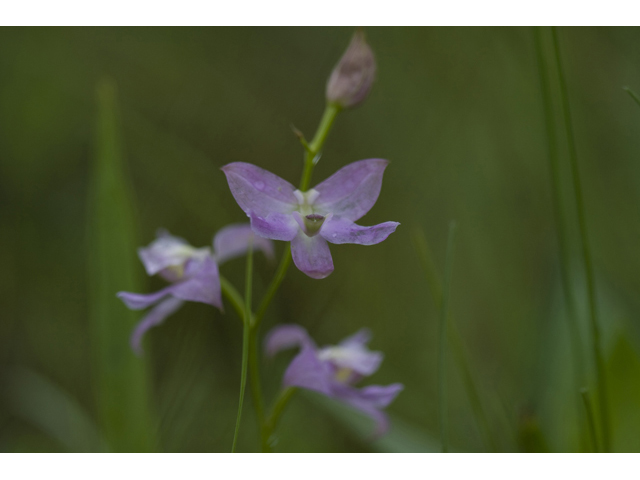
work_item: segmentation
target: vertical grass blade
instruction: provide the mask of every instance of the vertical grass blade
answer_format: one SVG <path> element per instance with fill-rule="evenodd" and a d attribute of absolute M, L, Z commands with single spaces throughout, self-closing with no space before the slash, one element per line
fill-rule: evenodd
<path fill-rule="evenodd" d="M 252 287 L 253 265 L 253 248 L 250 243 L 248 250 L 246 265 L 245 292 L 245 298 L 242 353 L 241 380 L 239 402 L 235 430 L 232 448 L 232 452 L 235 453 L 238 439 L 240 425 L 247 378 L 248 365 L 249 359 L 249 343 L 252 326 L 252 312 L 251 308 L 252 302 Z"/>
<path fill-rule="evenodd" d="M 596 369 L 600 424 L 602 436 L 602 447 L 604 452 L 610 452 L 610 434 L 608 404 L 606 389 L 606 382 L 601 342 L 595 287 L 595 278 L 586 223 L 586 211 L 579 169 L 576 144 L 575 143 L 568 91 L 564 75 L 560 47 L 556 28 L 552 26 L 551 30 L 557 68 L 564 120 L 566 138 L 569 149 L 569 157 L 576 204 L 578 225 L 582 247 L 582 254 L 585 271 L 591 332 L 592 348 Z"/>
<path fill-rule="evenodd" d="M 144 360 L 136 357 L 129 347 L 129 335 L 140 313 L 129 311 L 115 296 L 118 291 L 143 291 L 140 280 L 140 266 L 136 256 L 137 242 L 131 187 L 126 172 L 121 143 L 115 84 L 104 79 L 97 87 L 97 118 L 88 203 L 88 269 L 89 313 L 96 397 L 101 426 L 111 450 L 133 452 L 154 450 L 156 446 L 152 434 L 152 418 L 149 408 L 148 379 Z"/>
<path fill-rule="evenodd" d="M 545 123 L 549 168 L 551 184 L 553 213 L 560 260 L 560 274 L 565 307 L 567 312 L 566 319 L 569 334 L 576 393 L 583 389 L 586 379 L 583 351 L 583 342 L 580 333 L 576 311 L 576 306 L 570 279 L 570 263 L 569 244 L 567 234 L 567 220 L 562 202 L 561 180 L 558 139 L 556 133 L 557 127 L 553 111 L 553 102 L 549 80 L 549 66 L 544 53 L 543 36 L 542 27 L 535 27 L 534 34 L 539 77 Z M 582 416 L 578 416 L 579 428 L 584 431 L 584 422 L 580 420 Z M 580 401 L 576 396 L 576 408 L 580 411 Z"/>
<path fill-rule="evenodd" d="M 442 447 L 442 452 L 448 452 L 448 429 L 447 412 L 446 371 L 447 320 L 449 315 L 449 305 L 451 281 L 453 266 L 453 254 L 456 226 L 455 222 L 450 222 L 445 265 L 445 275 L 443 287 L 440 324 L 439 352 L 438 359 L 439 422 Z"/>
<path fill-rule="evenodd" d="M 485 408 L 483 406 L 478 389 L 465 352 L 465 347 L 459 330 L 452 317 L 448 330 L 453 354 L 479 428 L 483 431 L 487 444 L 488 450 L 496 452 L 498 448 L 497 442 L 492 432 Z M 442 306 L 442 283 L 434 263 L 430 247 L 422 231 L 416 229 L 413 233 L 412 239 L 417 253 L 420 258 L 434 304 L 440 312 Z"/>
<path fill-rule="evenodd" d="M 4 377 L 2 394 L 10 411 L 56 440 L 69 452 L 101 452 L 106 451 L 106 445 L 96 424 L 79 403 L 70 393 L 57 384 L 45 377 L 29 369 L 14 366 Z"/>

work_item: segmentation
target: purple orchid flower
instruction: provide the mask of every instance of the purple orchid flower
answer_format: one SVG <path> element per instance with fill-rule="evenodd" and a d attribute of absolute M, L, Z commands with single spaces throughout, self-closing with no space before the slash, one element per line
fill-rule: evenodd
<path fill-rule="evenodd" d="M 359 380 L 374 373 L 378 369 L 383 358 L 383 353 L 370 351 L 365 347 L 371 336 L 369 330 L 363 329 L 345 339 L 339 345 L 318 348 L 303 327 L 296 325 L 281 325 L 273 329 L 268 335 L 265 341 L 267 355 L 272 356 L 284 349 L 300 346 L 300 352 L 292 361 L 284 374 L 283 385 L 287 387 L 299 387 L 319 392 L 331 398 L 339 400 L 352 406 L 374 419 L 376 423 L 375 437 L 381 436 L 388 431 L 389 425 L 388 418 L 382 410 L 390 404 L 404 387 L 400 382 L 386 386 L 373 385 L 358 389 L 353 386 Z"/>
<path fill-rule="evenodd" d="M 215 236 L 213 242 L 213 252 L 209 247 L 195 248 L 182 239 L 171 235 L 164 230 L 158 231 L 158 238 L 145 248 L 140 248 L 138 254 L 149 276 L 158 274 L 171 283 L 168 287 L 152 294 L 140 294 L 120 291 L 117 295 L 130 309 L 137 310 L 156 305 L 135 327 L 130 340 L 131 347 L 138 355 L 142 354 L 141 341 L 144 334 L 152 327 L 160 324 L 186 301 L 202 302 L 216 307 L 223 311 L 218 265 L 227 260 L 244 254 L 252 244 L 254 249 L 263 251 L 269 258 L 273 258 L 273 246 L 270 240 L 254 235 L 249 224 L 234 224 L 221 229 Z"/>
<path fill-rule="evenodd" d="M 329 275 L 334 269 L 332 259 L 327 242 L 338 244 L 351 243 L 363 245 L 372 245 L 382 242 L 395 230 L 399 222 L 386 222 L 370 227 L 364 227 L 353 223 L 369 211 L 375 203 L 380 193 L 383 173 L 389 161 L 381 159 L 366 159 L 349 164 L 315 187 L 305 192 L 296 189 L 293 185 L 272 173 L 251 164 L 240 162 L 232 163 L 223 167 L 232 193 L 238 204 L 251 220 L 251 227 L 257 235 L 275 240 L 291 241 L 292 256 L 295 264 L 300 270 L 312 278 L 321 279 Z"/>

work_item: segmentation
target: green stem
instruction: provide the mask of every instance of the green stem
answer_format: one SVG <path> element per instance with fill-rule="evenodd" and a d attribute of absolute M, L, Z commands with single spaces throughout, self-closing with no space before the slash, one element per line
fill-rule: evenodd
<path fill-rule="evenodd" d="M 582 246 L 582 253 L 585 271 L 592 338 L 592 347 L 596 368 L 600 419 L 603 451 L 610 452 L 610 432 L 608 410 L 608 403 L 606 391 L 606 382 L 596 301 L 595 282 L 591 255 L 587 232 L 585 207 L 578 165 L 577 150 L 574 138 L 568 91 L 563 72 L 561 56 L 556 28 L 551 26 L 552 36 L 556 59 L 564 117 L 571 169 L 577 212 L 579 230 Z"/>
<path fill-rule="evenodd" d="M 264 407 L 262 397 L 261 387 L 258 375 L 258 357 L 257 338 L 255 329 L 251 329 L 249 340 L 249 379 L 251 386 L 251 390 L 252 398 L 257 417 L 260 434 L 262 435 L 262 426 L 264 423 Z M 220 276 L 220 280 L 222 292 L 231 303 L 238 314 L 240 320 L 243 320 L 245 313 L 244 301 L 237 290 L 233 286 L 226 278 Z"/>
<path fill-rule="evenodd" d="M 300 191 L 306 191 L 309 185 L 313 169 L 315 165 L 314 160 L 321 150 L 332 127 L 336 117 L 341 110 L 339 106 L 332 104 L 327 104 L 321 120 L 313 139 L 309 145 L 305 144 L 305 148 L 306 152 L 303 171 L 300 186 Z M 257 329 L 268 307 L 284 278 L 291 262 L 291 254 L 290 245 L 287 245 L 280 263 L 275 275 L 266 293 L 261 302 L 254 321 L 254 329 Z"/>
<path fill-rule="evenodd" d="M 315 135 L 313 139 L 306 148 L 305 163 L 300 185 L 300 190 L 304 192 L 309 188 L 310 181 L 315 159 L 320 152 L 336 118 L 341 109 L 340 107 L 334 104 L 327 104 L 321 120 Z"/>
<path fill-rule="evenodd" d="M 574 380 L 577 392 L 583 387 L 586 377 L 582 347 L 582 339 L 579 330 L 574 297 L 570 279 L 571 275 L 569 245 L 567 234 L 567 227 L 568 223 L 562 205 L 561 178 L 555 118 L 553 112 L 553 103 L 549 81 L 549 67 L 545 59 L 543 43 L 542 27 L 536 27 L 534 31 L 539 75 L 544 112 L 547 141 L 549 169 L 552 189 L 552 202 L 557 243 L 559 248 L 561 283 L 567 314 L 566 320 L 570 338 L 571 351 L 573 358 Z M 585 425 L 578 414 L 579 429 L 584 431 Z M 576 398 L 576 407 L 581 410 L 580 399 Z"/>
<path fill-rule="evenodd" d="M 477 422 L 483 431 L 488 445 L 488 449 L 495 452 L 498 448 L 496 440 L 492 432 L 488 418 L 480 397 L 479 390 L 474 379 L 466 354 L 463 340 L 457 325 L 451 315 L 448 331 L 453 349 L 453 353 L 458 367 Z M 423 233 L 419 230 L 415 230 L 413 236 L 413 242 L 422 264 L 432 298 L 437 310 L 442 310 L 442 284 L 435 266 L 429 245 Z"/>
<path fill-rule="evenodd" d="M 240 395 L 233 444 L 231 452 L 235 454 L 241 418 L 244 397 L 247 377 L 249 350 L 249 343 L 251 328 L 252 311 L 251 310 L 252 284 L 253 262 L 253 249 L 250 243 L 247 255 L 245 286 L 245 300 L 243 334 L 242 367 L 241 378 Z"/>
<path fill-rule="evenodd" d="M 257 332 L 255 328 L 252 328 L 250 333 L 249 346 L 249 379 L 251 386 L 252 398 L 256 414 L 261 437 L 263 434 L 263 427 L 265 419 L 264 409 L 264 405 L 261 386 L 259 375 L 259 359 L 257 337 Z"/>
<path fill-rule="evenodd" d="M 258 335 L 259 327 L 270 304 L 285 277 L 292 260 L 290 244 L 286 245 L 280 263 L 255 315 L 250 322 L 250 333 L 248 334 L 249 364 L 251 388 L 257 419 L 261 433 L 262 451 L 270 451 L 269 439 L 272 434 L 280 414 L 293 392 L 287 394 L 283 400 L 282 396 L 276 405 L 278 412 L 274 422 L 271 418 L 265 421 L 259 374 L 258 349 Z M 339 106 L 328 104 L 325 110 L 313 140 L 308 144 L 301 138 L 306 153 L 300 187 L 301 191 L 307 191 L 311 179 L 311 175 L 319 154 L 330 131 L 337 115 L 341 111 Z M 290 388 L 284 392 L 290 392 Z M 278 407 L 282 402 L 282 406 Z"/>
<path fill-rule="evenodd" d="M 220 274 L 220 283 L 222 292 L 225 296 L 231 303 L 238 315 L 240 320 L 244 319 L 245 312 L 245 308 L 244 301 L 241 295 L 229 281 L 224 277 Z"/>
<path fill-rule="evenodd" d="M 442 453 L 448 452 L 448 429 L 446 399 L 446 343 L 447 321 L 449 313 L 449 303 L 452 272 L 454 241 L 456 226 L 455 222 L 451 222 L 449 229 L 448 241 L 446 254 L 444 286 L 443 291 L 440 324 L 439 354 L 438 357 L 438 373 L 439 395 L 440 432 L 442 444 Z"/>
<path fill-rule="evenodd" d="M 640 97 L 632 90 L 628 87 L 623 87 L 623 88 L 634 100 L 639 106 L 640 104 Z"/>
<path fill-rule="evenodd" d="M 300 186 L 300 191 L 306 191 L 309 185 L 314 165 L 314 160 L 322 148 L 331 129 L 337 115 L 340 111 L 340 107 L 332 104 L 327 104 L 318 128 L 313 139 L 310 144 L 305 144 L 306 153 L 303 171 Z M 275 275 L 267 291 L 260 304 L 254 320 L 254 327 L 256 330 L 263 318 L 269 305 L 274 297 L 286 274 L 291 262 L 291 254 L 290 245 L 287 245 Z"/>
<path fill-rule="evenodd" d="M 267 309 L 275 295 L 285 276 L 291 262 L 291 253 L 290 244 L 287 244 L 279 265 L 277 270 L 262 300 L 255 316 L 253 326 L 254 330 L 257 330 L 265 314 Z"/>
<path fill-rule="evenodd" d="M 596 453 L 599 451 L 596 431 L 595 424 L 595 419 L 591 402 L 590 397 L 586 388 L 582 388 L 580 392 L 584 405 L 587 418 L 588 422 L 589 432 L 592 442 L 593 448 Z"/>
<path fill-rule="evenodd" d="M 556 131 L 556 126 L 553 113 L 553 106 L 548 79 L 548 67 L 544 58 L 541 27 L 535 29 L 536 47 L 538 58 L 541 90 L 542 94 L 547 135 L 549 166 L 551 177 L 555 226 L 560 253 L 561 267 L 561 281 L 566 304 L 569 315 L 568 320 L 574 354 L 574 361 L 577 365 L 578 377 L 578 382 L 583 384 L 585 377 L 582 367 L 584 363 L 581 351 L 581 340 L 577 323 L 576 309 L 570 279 L 570 266 L 569 243 L 567 239 L 567 220 L 562 207 L 561 178 Z"/>
<path fill-rule="evenodd" d="M 265 424 L 262 447 L 264 452 L 271 452 L 270 438 L 278 424 L 282 414 L 290 400 L 297 390 L 295 387 L 288 387 L 282 390 L 272 409 L 270 414 Z"/>

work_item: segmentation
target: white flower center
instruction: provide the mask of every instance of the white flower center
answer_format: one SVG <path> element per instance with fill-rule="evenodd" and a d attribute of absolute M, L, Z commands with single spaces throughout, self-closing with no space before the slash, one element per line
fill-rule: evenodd
<path fill-rule="evenodd" d="M 319 192 L 315 189 L 311 189 L 305 192 L 301 192 L 300 190 L 296 190 L 293 192 L 298 202 L 299 207 L 298 211 L 302 216 L 306 216 L 314 213 L 313 209 L 313 205 L 315 201 L 319 196 Z"/>
<path fill-rule="evenodd" d="M 301 192 L 300 190 L 296 190 L 293 192 L 298 202 L 298 210 L 293 212 L 294 217 L 302 230 L 307 236 L 312 237 L 318 234 L 324 222 L 331 215 L 323 215 L 314 212 L 313 204 L 320 194 L 316 189 L 312 189 L 306 192 Z"/>

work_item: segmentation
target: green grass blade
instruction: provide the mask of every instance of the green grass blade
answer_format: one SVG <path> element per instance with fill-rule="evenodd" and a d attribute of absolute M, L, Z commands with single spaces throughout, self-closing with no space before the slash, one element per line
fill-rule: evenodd
<path fill-rule="evenodd" d="M 628 87 L 623 87 L 623 91 L 624 89 L 633 99 L 639 106 L 640 104 L 640 96 L 633 91 L 633 90 Z"/>
<path fill-rule="evenodd" d="M 253 248 L 250 242 L 247 255 L 246 266 L 245 289 L 245 299 L 243 325 L 243 337 L 242 356 L 241 379 L 239 400 L 234 437 L 232 447 L 232 453 L 236 453 L 237 442 L 239 434 L 246 385 L 249 357 L 249 342 L 252 325 L 252 294 L 253 272 Z"/>
<path fill-rule="evenodd" d="M 570 245 L 568 239 L 568 222 L 562 200 L 562 183 L 558 139 L 556 133 L 557 126 L 554 114 L 553 101 L 549 78 L 550 67 L 544 47 L 543 27 L 534 27 L 534 34 L 540 86 L 546 131 L 547 152 L 551 186 L 553 212 L 556 237 L 560 262 L 560 275 L 565 306 L 567 311 L 566 322 L 570 335 L 570 346 L 573 358 L 572 363 L 574 374 L 573 382 L 577 392 L 584 388 L 586 380 L 585 365 L 583 350 L 583 344 L 577 317 L 575 300 L 570 281 Z M 586 433 L 587 429 L 581 416 L 576 416 L 578 425 L 584 432 L 582 436 L 586 439 Z M 579 412 L 582 408 L 578 398 L 576 398 L 576 408 Z"/>
<path fill-rule="evenodd" d="M 551 27 L 551 31 L 555 56 L 567 144 L 569 148 L 569 161 L 575 199 L 578 226 L 582 247 L 582 256 L 587 286 L 590 326 L 591 324 L 592 350 L 596 368 L 598 407 L 602 438 L 601 444 L 604 452 L 610 452 L 610 426 L 605 369 L 601 342 L 600 323 L 597 304 L 594 268 L 586 222 L 586 210 L 578 160 L 577 148 L 575 140 L 567 83 L 565 79 L 560 47 L 556 27 Z"/>
<path fill-rule="evenodd" d="M 596 429 L 595 424 L 595 418 L 592 403 L 590 397 L 589 392 L 586 388 L 582 388 L 580 391 L 584 406 L 588 422 L 589 432 L 590 437 L 592 446 L 595 453 L 599 452 L 598 442 Z"/>
<path fill-rule="evenodd" d="M 30 370 L 23 368 L 15 368 L 8 372 L 4 379 L 4 397 L 11 412 L 42 431 L 57 441 L 69 452 L 99 452 L 106 451 L 106 444 L 96 424 L 78 402 L 66 391 L 48 379 Z"/>
<path fill-rule="evenodd" d="M 451 320 L 448 324 L 448 334 L 452 353 L 464 385 L 475 418 L 486 439 L 488 449 L 493 452 L 498 451 L 498 446 L 482 401 L 479 390 L 467 357 L 464 342 L 452 315 Z M 434 304 L 438 310 L 442 310 L 442 284 L 434 262 L 431 250 L 424 233 L 420 229 L 415 229 L 412 236 L 414 247 L 420 259 Z"/>
<path fill-rule="evenodd" d="M 115 85 L 108 81 L 102 81 L 97 88 L 97 120 L 94 156 L 91 167 L 88 220 L 88 267 L 89 311 L 96 395 L 101 426 L 112 450 L 119 451 L 150 451 L 156 448 L 152 433 L 152 421 L 149 409 L 148 380 L 144 360 L 136 357 L 129 347 L 129 335 L 140 315 L 127 309 L 115 296 L 118 291 L 143 291 L 140 280 L 141 267 L 136 257 L 136 249 L 139 245 L 135 233 L 134 209 L 130 184 L 126 172 L 121 143 Z"/>
<path fill-rule="evenodd" d="M 445 277 L 443 287 L 440 324 L 440 331 L 438 363 L 439 421 L 442 452 L 448 452 L 448 423 L 446 368 L 447 322 L 449 315 L 449 307 L 451 280 L 453 267 L 453 258 L 455 239 L 456 224 L 453 220 L 449 227 L 445 267 Z"/>

